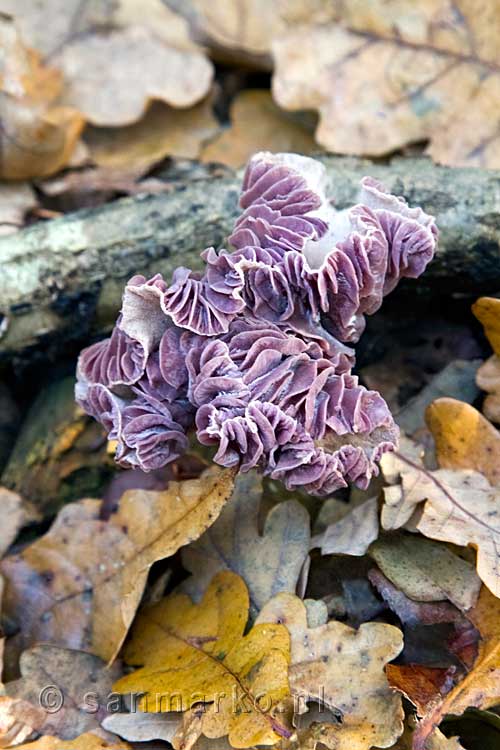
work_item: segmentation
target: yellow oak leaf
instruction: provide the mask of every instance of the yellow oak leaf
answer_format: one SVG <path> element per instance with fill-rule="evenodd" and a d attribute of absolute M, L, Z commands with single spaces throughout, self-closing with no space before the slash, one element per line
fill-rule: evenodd
<path fill-rule="evenodd" d="M 100 500 L 84 500 L 68 505 L 61 510 L 50 530 L 20 553 L 5 558 L 0 565 L 0 570 L 5 579 L 4 614 L 19 625 L 19 632 L 9 641 L 11 656 L 38 641 L 90 651 L 108 661 L 113 659 L 121 646 L 131 624 L 144 589 L 149 569 L 155 561 L 171 556 L 182 546 L 194 540 L 213 522 L 230 496 L 233 488 L 233 471 L 213 466 L 196 479 L 170 483 L 165 491 L 128 490 L 121 498 L 118 511 L 106 521 L 99 518 Z"/>
<path fill-rule="evenodd" d="M 477 372 L 476 380 L 477 386 L 488 393 L 483 404 L 483 411 L 486 417 L 495 422 L 500 422 L 500 299 L 486 297 L 482 297 L 472 306 L 472 310 L 477 319 L 482 323 L 485 334 L 493 348 L 494 354 L 480 366 Z"/>
<path fill-rule="evenodd" d="M 403 646 L 403 635 L 397 627 L 382 623 L 364 623 L 356 630 L 340 622 L 332 621 L 317 627 L 308 627 L 306 606 L 297 596 L 290 594 L 277 594 L 261 611 L 257 623 L 284 623 L 291 635 L 291 662 L 289 672 L 290 686 L 295 702 L 295 711 L 300 714 L 307 712 L 307 700 L 316 701 L 320 706 L 314 728 L 314 735 L 318 741 L 332 750 L 369 750 L 372 746 L 385 747 L 392 745 L 403 732 L 403 711 L 401 697 L 390 687 L 383 667 L 398 655 Z M 321 712 L 325 708 L 340 715 L 340 720 L 333 724 L 321 719 Z"/>
<path fill-rule="evenodd" d="M 224 571 L 217 574 L 209 586 L 201 603 L 195 605 L 187 595 L 175 594 L 142 611 L 135 622 L 124 656 L 127 662 L 145 666 L 115 683 L 114 690 L 120 693 L 145 693 L 138 703 L 140 710 L 152 712 L 190 709 L 196 703 L 209 704 L 201 720 L 201 731 L 206 737 L 219 738 L 227 735 L 231 745 L 236 748 L 248 748 L 254 745 L 273 744 L 292 735 L 289 727 L 276 715 L 280 704 L 289 694 L 288 671 L 290 640 L 287 629 L 281 624 L 262 624 L 254 626 L 247 635 L 243 636 L 248 617 L 249 595 L 243 580 L 234 573 Z"/>
<path fill-rule="evenodd" d="M 480 321 L 483 326 L 485 334 L 492 347 L 495 354 L 500 356 L 500 299 L 488 297 L 480 297 L 472 307 L 472 310 L 476 318 Z"/>
<path fill-rule="evenodd" d="M 469 612 L 468 616 L 481 633 L 481 639 L 478 656 L 472 669 L 461 682 L 450 691 L 439 705 L 435 706 L 432 710 L 418 725 L 414 737 L 414 750 L 427 750 L 427 741 L 430 734 L 446 715 L 460 715 L 468 708 L 474 707 L 485 710 L 500 703 L 500 600 L 483 587 L 478 601 L 474 609 Z"/>
<path fill-rule="evenodd" d="M 18 750 L 131 750 L 131 746 L 127 742 L 119 741 L 107 742 L 100 737 L 92 733 L 86 733 L 70 741 L 61 739 L 57 737 L 46 735 L 35 741 L 17 746 Z"/>
<path fill-rule="evenodd" d="M 482 473 L 492 485 L 500 485 L 500 432 L 483 417 L 479 411 L 469 404 L 450 398 L 441 398 L 434 401 L 426 410 L 426 422 L 435 439 L 437 459 L 440 467 L 454 469 L 471 469 Z"/>

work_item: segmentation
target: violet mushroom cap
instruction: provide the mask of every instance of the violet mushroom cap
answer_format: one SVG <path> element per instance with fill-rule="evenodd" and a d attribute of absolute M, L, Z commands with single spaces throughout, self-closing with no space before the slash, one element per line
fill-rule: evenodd
<path fill-rule="evenodd" d="M 326 197 L 326 171 L 317 161 L 291 154 L 257 154 L 250 162 L 245 173 L 241 203 L 243 211 L 230 238 L 234 251 L 207 249 L 201 254 L 207 266 L 204 275 L 179 267 L 170 285 L 158 274 L 149 280 L 134 276 L 125 287 L 122 311 L 110 338 L 85 349 L 79 358 L 76 397 L 81 406 L 104 425 L 110 438 L 117 441 L 117 461 L 150 472 L 181 456 L 188 446 L 187 432 L 194 428 L 200 443 L 216 446 L 215 462 L 246 471 L 257 465 L 265 475 L 322 496 L 351 482 L 366 488 L 383 452 L 395 447 L 399 432 L 381 395 L 362 387 L 350 372 L 355 353 L 347 344 L 357 340 L 364 326 L 364 315 L 373 313 L 402 276 L 418 277 L 433 255 L 437 234 L 433 218 L 386 192 L 376 180 L 363 179 L 359 205 L 337 212 Z"/>

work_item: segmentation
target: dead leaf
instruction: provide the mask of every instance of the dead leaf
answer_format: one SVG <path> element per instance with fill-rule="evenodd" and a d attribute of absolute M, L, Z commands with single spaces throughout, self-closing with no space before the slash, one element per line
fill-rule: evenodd
<path fill-rule="evenodd" d="M 472 311 L 476 318 L 482 323 L 486 337 L 490 343 L 495 354 L 500 357 L 500 299 L 489 297 L 480 297 L 472 307 Z"/>
<path fill-rule="evenodd" d="M 395 6 L 382 3 L 360 5 L 356 0 L 332 5 L 330 23 L 297 25 L 272 42 L 275 67 L 273 90 L 277 104 L 288 109 L 316 109 L 321 116 L 316 136 L 319 143 L 332 152 L 378 156 L 389 153 L 409 143 L 430 139 L 429 152 L 437 162 L 454 165 L 500 167 L 500 135 L 497 104 L 500 96 L 499 56 L 496 30 L 500 22 L 500 7 L 495 0 L 486 0 L 479 14 L 474 0 L 461 0 L 458 8 L 446 0 L 416 3 L 406 0 Z"/>
<path fill-rule="evenodd" d="M 413 664 L 387 664 L 386 673 L 389 684 L 403 694 L 417 709 L 419 716 L 424 716 L 433 706 L 439 700 L 453 687 L 453 677 L 455 669 L 453 667 L 445 668 L 429 667 Z"/>
<path fill-rule="evenodd" d="M 401 699 L 389 686 L 384 670 L 385 665 L 399 654 L 403 646 L 402 633 L 393 626 L 381 623 L 364 623 L 357 631 L 342 623 L 333 621 L 316 628 L 308 628 L 306 610 L 302 601 L 292 594 L 279 594 L 264 607 L 258 618 L 257 623 L 284 623 L 291 635 L 291 662 L 289 671 L 290 687 L 295 700 L 295 710 L 299 713 L 307 713 L 307 701 L 316 701 L 339 716 L 338 724 L 321 725 L 321 743 L 334 750 L 369 750 L 373 745 L 389 748 L 403 732 L 403 712 Z"/>
<path fill-rule="evenodd" d="M 438 601 L 446 599 L 450 601 L 459 609 L 463 611 L 469 610 L 476 602 L 481 586 L 481 582 L 471 564 L 451 552 L 445 545 L 414 535 L 395 534 L 383 536 L 371 545 L 369 553 L 387 578 L 410 598 L 417 601 Z"/>
<path fill-rule="evenodd" d="M 17 184 L 0 184 L 0 236 L 3 235 L 13 233 L 23 226 L 25 214 L 36 207 L 39 204 L 37 198 L 31 186 L 26 183 L 21 183 Z"/>
<path fill-rule="evenodd" d="M 255 616 L 271 597 L 280 592 L 295 592 L 302 565 L 308 554 L 310 537 L 308 513 L 301 504 L 294 500 L 283 501 L 273 507 L 266 518 L 262 534 L 258 531 L 259 512 L 263 489 L 262 479 L 257 472 L 250 472 L 236 478 L 233 495 L 214 525 L 196 541 L 182 550 L 183 566 L 193 574 L 182 587 L 194 600 L 199 600 L 213 576 L 220 570 L 230 570 L 242 577 L 249 589 L 251 618 Z"/>
<path fill-rule="evenodd" d="M 417 727 L 414 745 L 415 750 L 425 750 L 427 739 L 433 730 L 447 714 L 460 715 L 469 707 L 487 709 L 494 706 L 500 702 L 500 601 L 483 587 L 478 603 L 469 616 L 479 630 L 482 638 L 479 654 L 472 670 L 445 698 L 442 702 L 429 713 Z"/>
<path fill-rule="evenodd" d="M 436 457 L 441 468 L 472 469 L 481 473 L 494 485 L 500 484 L 500 433 L 473 406 L 448 398 L 441 398 L 433 402 L 426 411 L 426 420 L 436 442 Z"/>
<path fill-rule="evenodd" d="M 219 127 L 212 111 L 212 101 L 210 96 L 192 108 L 177 110 L 160 102 L 153 102 L 141 120 L 135 124 L 124 128 L 87 128 L 84 137 L 92 161 L 99 166 L 114 169 L 148 168 L 168 155 L 174 157 L 196 159 L 199 154 L 201 145 L 215 134 Z"/>
<path fill-rule="evenodd" d="M 100 724 L 108 712 L 108 702 L 113 682 L 122 674 L 119 665 L 108 668 L 102 660 L 88 653 L 46 645 L 39 645 L 22 653 L 20 664 L 22 677 L 5 685 L 7 694 L 13 701 L 11 712 L 21 723 L 27 717 L 33 729 L 44 734 L 54 735 L 64 740 L 71 740 L 83 733 L 92 731 L 108 739 L 114 738 L 102 730 Z"/>
<path fill-rule="evenodd" d="M 312 134 L 289 114 L 280 109 L 273 101 L 270 92 L 263 90 L 244 90 L 237 95 L 232 103 L 230 112 L 231 124 L 230 128 L 224 131 L 202 149 L 201 160 L 205 162 L 219 162 L 235 168 L 243 166 L 251 155 L 259 151 L 311 153 L 319 150 Z"/>
<path fill-rule="evenodd" d="M 479 387 L 488 393 L 483 405 L 483 410 L 486 417 L 495 422 L 500 422 L 500 299 L 486 297 L 482 297 L 471 307 L 476 318 L 482 323 L 485 334 L 493 348 L 494 354 L 478 370 L 476 381 Z"/>
<path fill-rule="evenodd" d="M 130 640 L 125 650 L 125 659 L 130 663 L 144 665 L 141 669 L 120 679 L 113 689 L 121 693 L 146 692 L 139 702 L 139 709 L 147 711 L 186 710 L 196 703 L 210 703 L 201 719 L 201 729 L 207 737 L 217 738 L 228 735 L 232 747 L 247 748 L 257 744 L 275 744 L 280 738 L 288 738 L 292 733 L 275 715 L 278 704 L 289 695 L 287 675 L 290 643 L 287 629 L 282 625 L 255 625 L 247 635 L 243 635 L 248 616 L 249 596 L 243 580 L 233 573 L 224 570 L 216 575 L 199 605 L 195 604 L 184 594 L 174 594 L 155 606 L 143 610 L 137 618 Z"/>
<path fill-rule="evenodd" d="M 389 510 L 387 518 L 382 510 L 382 525 L 385 529 L 389 525 L 393 529 L 406 523 L 418 507 L 419 514 L 415 521 L 415 528 L 425 536 L 462 546 L 470 545 L 477 550 L 477 571 L 480 578 L 496 595 L 500 597 L 500 558 L 497 551 L 500 544 L 500 490 L 491 486 L 485 476 L 474 471 L 441 469 L 436 471 L 429 471 L 401 454 L 396 454 L 392 462 L 382 462 L 382 468 L 390 466 L 390 475 L 394 476 L 395 466 L 401 483 L 384 489 L 384 501 Z"/>
<path fill-rule="evenodd" d="M 39 515 L 31 504 L 26 502 L 16 493 L 11 491 L 4 487 L 0 487 L 0 506 L 2 510 L 2 525 L 0 531 L 0 558 L 4 555 L 10 546 L 15 540 L 20 529 L 27 523 L 39 520 Z"/>
<path fill-rule="evenodd" d="M 0 142 L 1 149 L 0 178 L 21 180 L 48 175 L 58 170 L 68 162 L 75 147 L 84 123 L 79 113 L 73 109 L 55 104 L 62 90 L 62 79 L 58 71 L 43 64 L 37 52 L 25 46 L 18 35 L 11 19 L 2 15 L 0 21 L 0 116 L 1 127 Z M 26 195 L 21 205 L 26 206 Z"/>
<path fill-rule="evenodd" d="M 313 537 L 311 541 L 311 548 L 320 547 L 322 555 L 337 554 L 344 554 L 356 556 L 364 555 L 372 543 L 377 538 L 379 530 L 378 513 L 378 497 L 373 497 L 353 508 L 343 502 L 345 511 L 339 520 L 331 524 L 320 534 Z"/>
<path fill-rule="evenodd" d="M 172 107 L 189 108 L 209 92 L 214 69 L 201 49 L 190 39 L 187 24 L 180 16 L 170 10 L 159 0 L 123 0 L 82 5 L 72 0 L 62 3 L 58 0 L 48 0 L 39 6 L 27 0 L 0 0 L 0 10 L 12 13 L 19 23 L 26 41 L 50 58 L 51 64 L 60 70 L 66 83 L 59 102 L 78 110 L 89 123 L 105 127 L 116 127 L 133 123 L 140 119 L 152 99 L 160 99 Z"/>
<path fill-rule="evenodd" d="M 125 739 L 132 742 L 145 742 L 155 740 L 159 740 L 171 743 L 181 723 L 181 715 L 175 712 L 153 713 L 135 712 L 128 713 L 116 713 L 106 717 L 102 723 L 104 729 Z"/>
<path fill-rule="evenodd" d="M 216 517 L 232 491 L 232 471 L 213 467 L 196 479 L 171 483 L 166 491 L 130 490 L 123 495 L 118 511 L 107 521 L 99 520 L 100 502 L 96 500 L 85 500 L 65 506 L 48 532 L 18 554 L 4 559 L 0 567 L 6 581 L 4 604 L 4 613 L 18 623 L 21 632 L 8 641 L 14 652 L 39 641 L 88 650 L 109 661 L 115 657 L 127 633 L 144 589 L 149 568 L 155 561 L 170 556 L 205 530 Z"/>
<path fill-rule="evenodd" d="M 500 423 L 500 358 L 495 354 L 483 363 L 479 368 L 477 372 L 476 379 L 477 386 L 488 394 L 484 400 L 482 407 L 483 412 L 486 418 L 496 423 Z"/>
<path fill-rule="evenodd" d="M 86 733 L 70 741 L 51 736 L 44 736 L 33 742 L 18 746 L 18 750 L 131 750 L 131 746 L 126 743 L 117 741 L 107 742 L 93 733 Z"/>

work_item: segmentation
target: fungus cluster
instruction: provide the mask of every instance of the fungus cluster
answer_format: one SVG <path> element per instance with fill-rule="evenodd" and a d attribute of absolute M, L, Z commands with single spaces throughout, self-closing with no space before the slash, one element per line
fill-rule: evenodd
<path fill-rule="evenodd" d="M 201 444 L 216 446 L 215 462 L 244 472 L 257 466 L 268 476 L 283 481 L 288 488 L 301 487 L 314 494 L 325 495 L 351 482 L 366 488 L 382 453 L 395 447 L 398 430 L 382 396 L 361 386 L 352 371 L 355 344 L 364 329 L 364 315 L 374 313 L 402 277 L 419 277 L 434 254 L 437 236 L 434 218 L 389 193 L 372 178 L 363 178 L 357 205 L 337 212 L 325 194 L 325 167 L 313 159 L 290 154 L 259 153 L 250 160 L 244 176 L 240 204 L 242 212 L 229 239 L 232 250 L 208 249 L 201 253 L 206 265 L 203 275 L 182 267 L 175 271 L 170 285 L 158 274 L 152 278 L 132 277 L 125 289 L 122 309 L 111 337 L 81 351 L 75 397 L 84 410 L 104 425 L 110 439 L 117 441 L 116 460 L 124 466 L 154 471 L 180 456 L 188 447 L 187 433 L 193 429 Z"/>

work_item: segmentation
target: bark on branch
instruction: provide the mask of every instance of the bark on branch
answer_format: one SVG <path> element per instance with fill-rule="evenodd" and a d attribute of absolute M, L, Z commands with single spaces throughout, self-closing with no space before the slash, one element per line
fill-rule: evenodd
<path fill-rule="evenodd" d="M 70 341 L 78 342 L 109 327 L 117 315 L 123 286 L 127 278 L 136 273 L 150 275 L 160 271 L 167 279 L 177 265 L 200 267 L 199 252 L 207 246 L 223 244 L 237 214 L 240 177 L 232 173 L 215 178 L 208 169 L 193 165 L 193 179 L 188 171 L 185 181 L 174 183 L 170 192 L 122 199 L 95 209 L 82 211 L 27 228 L 14 235 L 0 239 L 0 363 L 15 354 L 30 352 L 31 348 L 58 351 Z M 432 293 L 462 292 L 474 295 L 500 291 L 500 172 L 439 167 L 424 159 L 397 159 L 388 164 L 376 164 L 362 159 L 321 156 L 331 179 L 331 194 L 340 208 L 355 201 L 360 178 L 367 173 L 378 178 L 394 193 L 404 195 L 411 205 L 419 205 L 436 216 L 441 233 L 438 254 L 418 286 Z"/>

